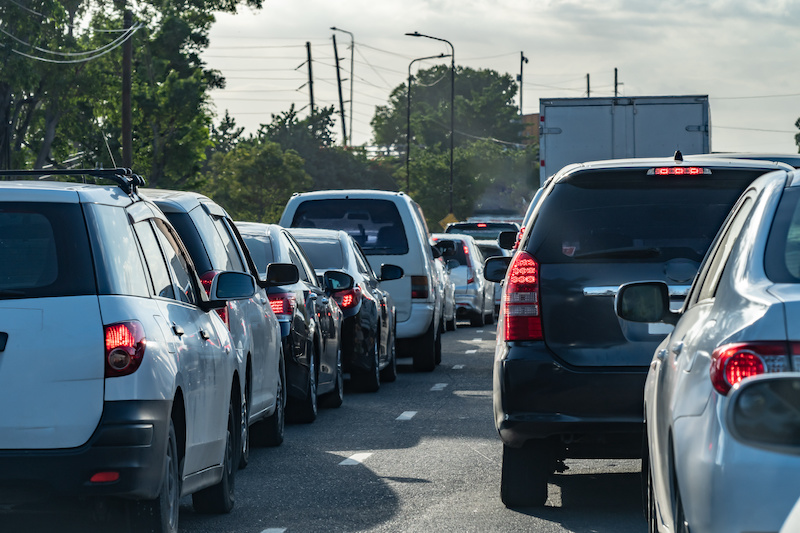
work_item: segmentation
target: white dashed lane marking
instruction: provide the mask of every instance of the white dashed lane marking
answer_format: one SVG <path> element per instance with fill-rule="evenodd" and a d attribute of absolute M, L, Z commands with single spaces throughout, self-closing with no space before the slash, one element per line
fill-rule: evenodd
<path fill-rule="evenodd" d="M 448 385 L 447 383 L 437 383 L 429 390 L 432 391 L 441 391 L 445 389 Z"/>
<path fill-rule="evenodd" d="M 475 349 L 465 350 L 465 354 L 473 354 L 477 353 L 477 350 Z"/>
<path fill-rule="evenodd" d="M 465 365 L 454 365 L 453 368 L 453 370 L 460 370 L 465 368 Z M 468 351 L 467 353 L 469 353 Z"/>
<path fill-rule="evenodd" d="M 471 342 L 481 342 L 485 339 L 479 338 L 475 338 L 470 341 Z"/>
<path fill-rule="evenodd" d="M 283 533 L 287 531 L 287 529 L 285 528 L 270 528 L 262 531 L 261 533 Z"/>
<path fill-rule="evenodd" d="M 401 421 L 411 420 L 417 413 L 417 411 L 406 411 L 399 415 L 396 419 L 396 420 Z"/>
<path fill-rule="evenodd" d="M 372 455 L 372 453 L 357 453 L 339 463 L 340 466 L 345 466 L 358 465 L 362 463 L 365 459 Z"/>

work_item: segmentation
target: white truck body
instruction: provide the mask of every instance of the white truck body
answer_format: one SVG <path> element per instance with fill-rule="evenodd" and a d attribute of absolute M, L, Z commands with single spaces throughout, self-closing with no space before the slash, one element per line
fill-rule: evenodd
<path fill-rule="evenodd" d="M 589 161 L 636 157 L 662 157 L 672 155 L 676 149 L 685 154 L 702 154 L 711 152 L 709 99 L 707 95 L 676 96 L 563 98 L 540 99 L 539 137 L 540 149 L 540 185 L 566 165 Z"/>

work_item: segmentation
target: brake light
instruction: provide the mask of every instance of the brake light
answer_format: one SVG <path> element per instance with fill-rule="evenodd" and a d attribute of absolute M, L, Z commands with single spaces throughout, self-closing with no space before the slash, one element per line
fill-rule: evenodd
<path fill-rule="evenodd" d="M 139 321 L 126 321 L 104 326 L 105 348 L 105 378 L 118 377 L 132 374 L 139 368 L 142 362 L 146 345 L 144 329 Z"/>
<path fill-rule="evenodd" d="M 653 169 L 651 172 L 657 176 L 695 176 L 707 174 L 711 174 L 711 170 L 700 167 L 682 167 L 678 166 L 676 167 L 658 167 Z"/>
<path fill-rule="evenodd" d="M 429 289 L 428 280 L 427 276 L 411 276 L 411 295 L 412 299 L 427 299 L 429 294 Z"/>
<path fill-rule="evenodd" d="M 293 293 L 279 293 L 269 294 L 268 296 L 272 310 L 278 318 L 284 317 L 291 317 L 294 313 L 296 306 L 296 299 Z"/>
<path fill-rule="evenodd" d="M 726 395 L 733 388 L 738 387 L 739 383 L 746 378 L 764 373 L 781 372 L 789 370 L 789 347 L 786 342 L 780 341 L 776 342 L 746 343 L 729 344 L 719 347 L 712 354 L 710 377 L 714 388 L 721 394 Z"/>
<path fill-rule="evenodd" d="M 504 288 L 504 307 L 505 341 L 543 340 L 539 295 L 539 265 L 535 258 L 523 250 L 515 255 L 509 267 Z"/>
<path fill-rule="evenodd" d="M 200 278 L 201 283 L 206 292 L 207 296 L 210 296 L 210 289 L 213 281 L 220 271 L 212 270 L 203 274 Z M 229 317 L 227 305 L 224 307 L 215 310 L 226 326 L 229 331 L 230 329 Z"/>
<path fill-rule="evenodd" d="M 515 250 L 517 249 L 522 239 L 525 230 L 525 226 L 522 226 L 519 231 L 515 242 L 513 248 Z"/>
<path fill-rule="evenodd" d="M 100 472 L 96 473 L 90 478 L 89 483 L 110 483 L 115 482 L 119 480 L 120 476 L 119 472 L 111 471 L 106 472 Z"/>
<path fill-rule="evenodd" d="M 486 228 L 487 226 L 487 224 L 485 223 L 477 223 L 477 227 L 480 228 Z"/>
<path fill-rule="evenodd" d="M 358 286 L 353 288 L 334 293 L 334 298 L 341 309 L 349 309 L 357 306 L 361 299 L 361 290 Z"/>

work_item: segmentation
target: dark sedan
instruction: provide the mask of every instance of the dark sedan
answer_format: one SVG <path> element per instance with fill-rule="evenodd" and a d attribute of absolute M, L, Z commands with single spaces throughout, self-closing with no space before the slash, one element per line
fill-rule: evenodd
<path fill-rule="evenodd" d="M 355 280 L 351 288 L 332 293 L 344 315 L 342 344 L 344 371 L 350 373 L 352 384 L 360 390 L 371 392 L 379 390 L 381 381 L 390 382 L 396 380 L 395 329 L 395 312 L 391 295 L 380 287 L 380 281 L 399 279 L 403 276 L 403 271 L 399 266 L 382 264 L 380 275 L 376 276 L 358 244 L 347 232 L 334 230 L 312 229 L 290 229 L 292 233 L 310 258 L 318 276 L 322 276 L 327 272 L 338 270 L 348 273 Z"/>
<path fill-rule="evenodd" d="M 295 284 L 269 288 L 267 292 L 271 306 L 281 324 L 281 331 L 284 342 L 288 394 L 287 415 L 292 421 L 311 422 L 317 417 L 318 396 L 324 406 L 339 407 L 343 400 L 343 386 L 341 342 L 342 312 L 331 295 L 331 289 L 320 284 L 308 258 L 302 248 L 284 228 L 271 224 L 236 222 L 237 226 L 249 250 L 260 275 L 264 276 L 270 263 L 291 263 L 298 267 L 300 280 Z"/>

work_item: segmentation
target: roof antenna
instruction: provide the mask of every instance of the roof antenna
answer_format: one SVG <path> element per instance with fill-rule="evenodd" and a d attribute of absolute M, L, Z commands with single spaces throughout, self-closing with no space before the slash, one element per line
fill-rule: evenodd
<path fill-rule="evenodd" d="M 680 150 L 676 150 L 674 154 L 674 159 L 676 163 L 679 162 L 683 162 L 683 156 Z"/>
<path fill-rule="evenodd" d="M 116 164 L 111 150 L 107 139 L 107 136 L 104 135 L 104 140 L 112 162 L 112 166 L 116 169 Z"/>

